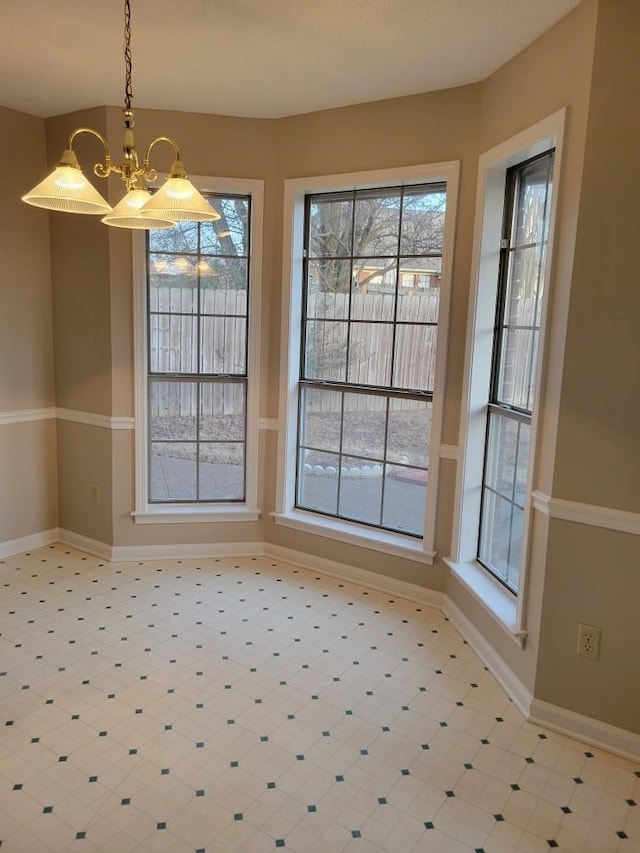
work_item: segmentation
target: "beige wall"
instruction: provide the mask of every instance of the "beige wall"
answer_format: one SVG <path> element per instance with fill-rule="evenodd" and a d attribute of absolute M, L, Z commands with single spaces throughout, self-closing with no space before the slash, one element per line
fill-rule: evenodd
<path fill-rule="evenodd" d="M 0 161 L 5 165 L 0 176 L 0 189 L 3 201 L 0 211 L 0 254 L 2 261 L 0 276 L 1 305 L 0 318 L 0 414 L 9 418 L 13 413 L 52 407 L 55 402 L 54 388 L 48 215 L 21 203 L 20 196 L 40 180 L 46 167 L 45 125 L 43 120 L 0 107 Z M 55 455 L 56 424 L 51 420 L 0 424 L 0 543 L 39 533 L 57 526 L 57 493 Z"/>
<path fill-rule="evenodd" d="M 50 218 L 55 380 L 56 406 L 84 414 L 110 416 L 112 412 L 112 326 L 110 272 L 110 232 L 100 225 L 98 216 L 68 216 L 52 214 Z M 111 435 L 108 429 L 58 420 L 58 438 L 59 526 L 65 530 L 107 543 L 112 542 L 111 493 Z M 92 127 L 106 135 L 106 109 L 97 108 L 47 120 L 47 148 L 50 167 L 54 166 L 67 144 L 69 133 L 77 127 Z M 97 138 L 82 134 L 73 143 L 85 173 L 91 174 L 92 164 L 103 160 L 103 147 Z M 100 505 L 90 503 L 89 488 L 93 482 L 101 487 Z M 106 195 L 107 186 L 102 182 L 97 188 Z"/>
<path fill-rule="evenodd" d="M 555 497 L 636 513 L 640 512 L 640 403 L 637 392 L 640 361 L 640 303 L 637 200 L 640 186 L 636 141 L 640 138 L 640 113 L 637 108 L 640 83 L 640 8 L 635 0 L 601 0 L 599 8 L 584 167 L 573 272 L 553 490 Z M 640 536 L 560 521 L 551 521 L 535 692 L 542 699 L 640 733 Z M 579 621 L 602 628 L 601 658 L 598 664 L 575 656 L 576 626 Z"/>
<path fill-rule="evenodd" d="M 444 444 L 458 444 L 478 155 L 560 108 L 567 108 L 550 297 L 552 332 L 543 380 L 543 443 L 558 448 L 536 470 L 536 486 L 551 496 L 640 512 L 639 407 L 630 382 L 639 359 L 635 194 L 639 180 L 634 155 L 640 127 L 638 110 L 640 11 L 635 0 L 586 0 L 554 28 L 482 84 L 271 121 L 141 110 L 135 123 L 139 150 L 156 134 L 175 136 L 191 175 L 254 178 L 265 181 L 260 417 L 277 419 L 281 304 L 283 190 L 284 179 L 453 160 L 461 162 L 443 434 Z M 115 545 L 266 541 L 446 592 L 531 693 L 538 698 L 637 732 L 639 696 L 630 689 L 628 671 L 638 667 L 639 629 L 627 602 L 640 600 L 638 537 L 534 516 L 526 646 L 522 651 L 449 573 L 442 560 L 430 567 L 274 525 L 270 516 L 275 500 L 277 435 L 273 430 L 261 431 L 259 468 L 263 518 L 252 524 L 135 525 L 131 518 L 134 488 L 134 432 L 59 421 L 58 428 L 60 527 Z M 19 267 L 25 301 L 14 301 L 0 344 L 11 357 L 22 348 L 15 328 L 28 328 L 26 358 L 0 391 L 0 409 L 53 404 L 53 363 L 57 406 L 104 416 L 133 416 L 133 346 L 131 240 L 128 233 L 100 227 L 92 218 L 51 216 L 53 325 L 48 311 L 48 252 L 46 215 L 16 206 L 16 222 L 4 223 L 0 240 L 29 248 L 29 268 Z M 107 106 L 46 121 L 49 161 L 57 159 L 70 129 L 85 123 L 106 133 L 115 152 L 121 145 L 122 111 Z M 33 173 L 44 160 L 43 121 L 7 111 L 13 134 L 0 134 L 8 152 L 17 126 Z M 456 464 L 442 460 L 436 542 L 442 556 L 449 554 Z M 596 664 L 577 658 L 574 647 L 577 620 L 603 627 L 602 660 Z M 42 467 L 30 470 L 23 505 L 41 474 L 47 483 L 49 517 L 56 520 L 54 479 L 43 461 L 53 458 L 40 424 L 29 441 L 39 442 Z M 101 158 L 98 140 L 83 138 L 77 143 L 81 162 L 88 164 Z M 160 170 L 169 168 L 172 151 L 159 145 L 153 152 Z M 91 505 L 88 490 L 93 481 L 102 487 L 101 505 Z M 118 179 L 110 179 L 105 190 L 113 202 L 122 194 Z M 15 431 L 0 427 L 2 449 L 16 441 Z M 563 372 L 565 312 L 570 285 L 571 297 Z M 15 518 L 7 493 L 0 493 L 0 508 Z M 16 461 L 29 458 L 26 429 Z M 0 527 L 0 540 L 22 535 Z M 28 530 L 40 522 L 30 517 Z"/>

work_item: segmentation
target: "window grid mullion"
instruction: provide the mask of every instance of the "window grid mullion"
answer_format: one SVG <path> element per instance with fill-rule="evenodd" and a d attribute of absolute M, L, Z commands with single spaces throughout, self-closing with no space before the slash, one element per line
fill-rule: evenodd
<path fill-rule="evenodd" d="M 391 360 L 389 382 L 390 387 L 394 387 L 395 373 L 396 351 L 397 329 L 398 306 L 400 279 L 400 260 L 401 238 L 403 222 L 403 216 L 404 188 L 402 188 L 400 194 L 400 205 L 398 229 L 398 235 L 396 247 L 395 268 L 395 293 L 391 348 Z"/>
<path fill-rule="evenodd" d="M 356 191 L 354 190 L 352 194 L 351 229 L 350 258 L 350 269 L 349 290 L 347 320 L 347 329 L 346 352 L 344 381 L 348 384 L 349 378 L 349 367 L 351 340 L 352 307 L 353 285 L 354 258 L 355 248 L 355 220 L 356 198 Z"/>
<path fill-rule="evenodd" d="M 201 477 L 200 462 L 200 451 L 201 429 L 200 409 L 201 403 L 202 384 L 199 380 L 196 384 L 196 449 L 195 447 L 196 455 L 196 499 L 200 501 L 200 481 Z"/>
<path fill-rule="evenodd" d="M 387 398 L 385 408 L 385 421 L 383 447 L 383 470 L 381 487 L 380 510 L 380 524 L 382 527 L 383 521 L 386 490 L 387 473 L 388 461 L 388 447 L 389 425 L 390 398 Z"/>
<path fill-rule="evenodd" d="M 345 399 L 345 392 L 340 393 L 340 423 L 338 463 L 338 475 L 336 501 L 336 513 L 339 513 L 342 482 L 342 475 L 344 452 L 344 415 L 345 407 L 344 403 Z"/>

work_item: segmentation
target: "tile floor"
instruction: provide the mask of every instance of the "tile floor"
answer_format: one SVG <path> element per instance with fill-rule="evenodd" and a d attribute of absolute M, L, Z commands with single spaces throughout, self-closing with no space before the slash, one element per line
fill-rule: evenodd
<path fill-rule="evenodd" d="M 512 851 L 640 851 L 640 766 L 525 722 L 442 612 L 265 558 L 219 559 L 110 564 L 58 545 L 0 561 L 2 656 L 0 660 L 0 852 L 78 851 L 201 853 L 260 853 L 279 849 L 309 853 L 507 852 Z"/>

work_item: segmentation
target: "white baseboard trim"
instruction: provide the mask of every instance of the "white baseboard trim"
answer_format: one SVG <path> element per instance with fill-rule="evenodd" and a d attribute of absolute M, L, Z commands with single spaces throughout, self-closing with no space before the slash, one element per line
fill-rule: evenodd
<path fill-rule="evenodd" d="M 149 560 L 201 559 L 212 558 L 245 557 L 262 556 L 264 551 L 262 542 L 202 543 L 180 543 L 149 545 L 123 545 L 115 546 L 86 537 L 71 531 L 60 529 L 58 533 L 61 542 L 110 562 L 133 562 Z"/>
<path fill-rule="evenodd" d="M 216 543 L 186 544 L 150 545 L 130 545 L 116 546 L 111 549 L 111 562 L 127 562 L 147 560 L 205 559 L 210 558 L 249 557 L 263 556 L 263 546 L 261 542 L 243 542 L 241 543 Z"/>
<path fill-rule="evenodd" d="M 58 541 L 58 528 L 53 529 L 2 542 L 0 542 L 0 559 L 1 559 L 49 545 Z"/>
<path fill-rule="evenodd" d="M 562 734 L 635 762 L 640 761 L 640 735 L 576 713 L 544 701 L 533 698 L 528 719 L 532 723 L 546 727 Z"/>
<path fill-rule="evenodd" d="M 444 597 L 443 593 L 408 582 L 313 555 L 269 543 L 263 543 L 263 555 L 277 559 L 342 580 L 364 586 L 377 591 L 390 594 L 422 604 L 442 609 Z"/>
<path fill-rule="evenodd" d="M 469 643 L 474 651 L 488 668 L 492 674 L 523 716 L 528 719 L 532 700 L 532 696 L 525 686 L 486 640 L 483 636 L 453 601 L 446 597 L 443 609 L 445 613 L 459 632 Z"/>
<path fill-rule="evenodd" d="M 102 542 L 72 531 L 60 528 L 58 531 L 58 541 L 64 544 L 85 552 L 108 562 L 111 561 L 112 546 L 106 543 Z"/>

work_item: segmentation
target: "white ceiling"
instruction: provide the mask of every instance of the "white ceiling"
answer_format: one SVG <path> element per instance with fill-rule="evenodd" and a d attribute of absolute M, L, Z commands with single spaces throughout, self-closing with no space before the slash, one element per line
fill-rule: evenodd
<path fill-rule="evenodd" d="M 251 117 L 277 117 L 451 87 L 483 80 L 579 4 L 580 0 L 132 0 L 133 106 Z M 46 117 L 98 105 L 122 105 L 124 99 L 123 0 L 0 0 L 0 105 Z"/>

